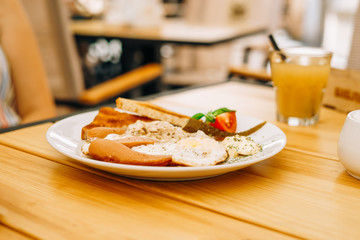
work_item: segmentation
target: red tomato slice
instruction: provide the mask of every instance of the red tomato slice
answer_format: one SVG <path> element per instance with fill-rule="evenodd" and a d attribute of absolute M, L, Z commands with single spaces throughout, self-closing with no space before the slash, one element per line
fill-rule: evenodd
<path fill-rule="evenodd" d="M 229 111 L 231 112 L 227 112 L 217 115 L 214 123 L 210 123 L 210 125 L 214 126 L 214 127 L 219 129 L 225 131 L 232 133 L 235 133 L 237 128 L 237 124 L 236 115 L 235 111 Z"/>

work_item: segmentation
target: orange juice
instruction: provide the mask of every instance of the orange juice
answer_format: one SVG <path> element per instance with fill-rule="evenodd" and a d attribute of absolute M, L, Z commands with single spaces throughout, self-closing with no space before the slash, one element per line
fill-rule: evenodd
<path fill-rule="evenodd" d="M 271 71 L 273 84 L 276 92 L 277 113 L 279 122 L 280 121 L 286 122 L 291 125 L 309 125 L 317 122 L 320 108 L 330 69 L 330 65 L 331 53 L 330 57 L 321 55 L 321 56 L 315 55 L 308 56 L 302 51 L 298 52 L 298 54 L 289 54 L 289 52 L 285 51 L 286 60 L 284 60 L 276 53 L 272 54 L 271 61 Z"/>

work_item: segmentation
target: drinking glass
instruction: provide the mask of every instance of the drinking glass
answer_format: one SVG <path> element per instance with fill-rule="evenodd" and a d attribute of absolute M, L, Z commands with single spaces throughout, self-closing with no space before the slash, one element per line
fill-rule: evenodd
<path fill-rule="evenodd" d="M 286 123 L 291 126 L 308 126 L 317 123 L 319 118 L 319 113 L 322 103 L 323 96 L 330 71 L 330 65 L 332 56 L 331 52 L 319 48 L 305 47 L 294 47 L 276 51 L 272 51 L 270 60 L 272 79 L 276 95 L 277 116 L 277 120 Z"/>

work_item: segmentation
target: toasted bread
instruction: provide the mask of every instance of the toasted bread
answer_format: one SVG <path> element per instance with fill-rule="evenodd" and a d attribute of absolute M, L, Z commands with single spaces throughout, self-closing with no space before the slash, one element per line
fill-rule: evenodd
<path fill-rule="evenodd" d="M 87 133 L 90 129 L 97 127 L 118 128 L 124 127 L 136 122 L 138 120 L 147 121 L 151 121 L 153 120 L 147 117 L 141 116 L 140 116 L 123 112 L 116 111 L 116 110 L 110 107 L 103 107 L 101 108 L 100 108 L 99 112 L 93 120 L 92 122 L 82 128 L 81 135 L 81 137 L 83 140 L 88 138 Z"/>
<path fill-rule="evenodd" d="M 116 103 L 117 108 L 127 111 L 133 112 L 145 117 L 148 117 L 157 120 L 166 121 L 172 124 L 180 127 L 184 127 L 186 125 L 190 118 L 189 116 L 183 115 L 169 110 L 148 102 L 144 102 L 122 98 L 117 98 Z"/>

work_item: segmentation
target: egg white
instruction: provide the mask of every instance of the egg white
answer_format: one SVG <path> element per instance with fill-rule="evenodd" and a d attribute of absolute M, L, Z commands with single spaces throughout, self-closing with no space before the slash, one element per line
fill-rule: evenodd
<path fill-rule="evenodd" d="M 190 137 L 181 140 L 177 143 L 174 152 L 172 156 L 172 161 L 177 164 L 188 166 L 210 166 L 215 165 L 226 160 L 228 155 L 224 147 L 220 143 L 213 139 L 208 137 Z"/>
<path fill-rule="evenodd" d="M 165 142 L 161 143 L 156 143 L 147 145 L 143 145 L 137 146 L 132 148 L 132 150 L 143 153 L 153 155 L 169 155 L 169 156 L 173 155 L 174 151 L 175 151 L 176 143 L 172 142 Z"/>

